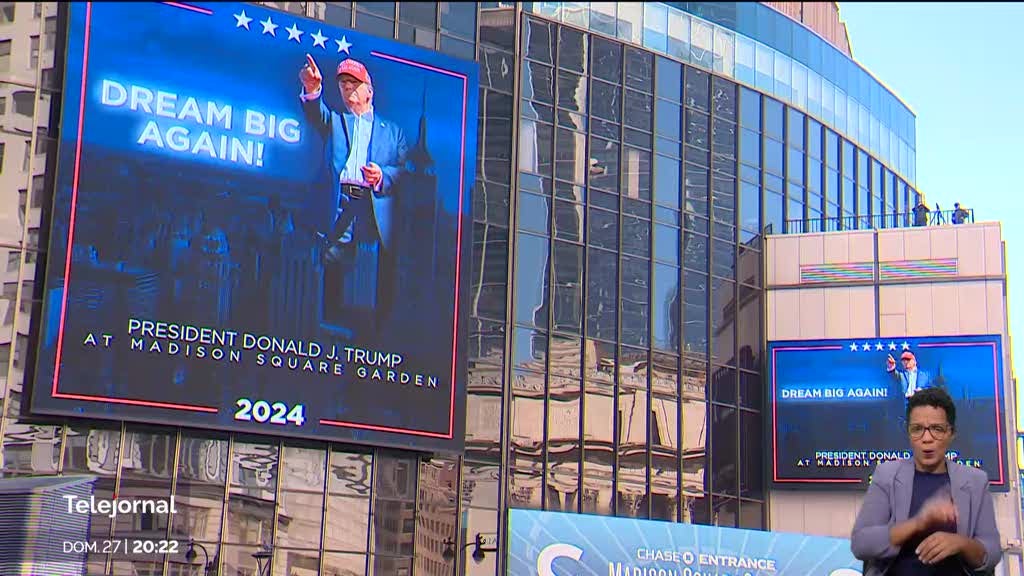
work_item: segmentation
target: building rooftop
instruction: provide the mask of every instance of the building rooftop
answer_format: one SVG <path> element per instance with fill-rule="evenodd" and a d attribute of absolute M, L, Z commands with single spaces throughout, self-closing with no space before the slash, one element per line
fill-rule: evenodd
<path fill-rule="evenodd" d="M 823 218 L 786 220 L 783 232 L 769 231 L 769 234 L 798 234 L 843 231 L 953 225 L 975 223 L 975 213 L 973 208 L 947 209 L 943 210 L 937 203 L 934 209 L 926 207 L 922 210 L 898 213 L 891 213 L 867 216 L 835 216 Z"/>

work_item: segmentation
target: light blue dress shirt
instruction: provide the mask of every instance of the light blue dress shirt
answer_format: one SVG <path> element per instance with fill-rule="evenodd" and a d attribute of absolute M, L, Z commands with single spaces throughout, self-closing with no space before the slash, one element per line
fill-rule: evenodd
<path fill-rule="evenodd" d="M 915 368 L 915 370 L 910 370 L 906 371 L 908 383 L 908 388 L 906 391 L 906 396 L 909 397 L 913 395 L 917 390 L 917 386 L 918 372 Z"/>
<path fill-rule="evenodd" d="M 371 104 L 368 111 L 361 115 L 353 115 L 353 125 L 349 143 L 350 153 L 344 169 L 339 176 L 342 182 L 354 182 L 366 184 L 361 167 L 368 165 L 368 155 L 374 116 L 374 110 Z"/>

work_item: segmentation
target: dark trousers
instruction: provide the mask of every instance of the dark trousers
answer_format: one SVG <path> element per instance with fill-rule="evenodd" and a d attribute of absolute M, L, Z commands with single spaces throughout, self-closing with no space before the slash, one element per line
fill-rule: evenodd
<path fill-rule="evenodd" d="M 395 277 L 395 257 L 393 248 L 386 251 L 373 221 L 370 188 L 343 182 L 341 203 L 344 208 L 333 228 L 331 235 L 335 240 L 348 236 L 349 243 L 329 242 L 325 249 L 324 288 L 324 314 L 328 322 L 342 327 L 354 333 L 366 345 L 371 345 L 371 340 L 380 338 L 382 330 L 386 327 L 393 306 Z"/>
<path fill-rule="evenodd" d="M 397 277 L 395 252 L 393 248 L 387 250 L 380 246 L 377 284 L 377 305 L 375 309 L 375 321 L 376 327 L 375 332 L 380 333 L 385 329 L 394 306 L 395 292 Z"/>
<path fill-rule="evenodd" d="M 360 241 L 333 248 L 332 259 L 324 264 L 324 278 L 323 305 L 325 320 L 349 330 L 366 345 L 372 345 L 387 327 L 393 310 L 396 278 L 394 250 L 385 250 L 379 241 Z"/>

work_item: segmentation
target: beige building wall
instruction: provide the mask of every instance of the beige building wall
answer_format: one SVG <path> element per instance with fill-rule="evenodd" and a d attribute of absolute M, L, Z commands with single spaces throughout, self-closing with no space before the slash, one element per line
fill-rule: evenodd
<path fill-rule="evenodd" d="M 55 142 L 48 136 L 50 106 L 55 96 L 52 90 L 57 84 L 53 69 L 56 43 L 57 4 L 53 2 L 0 2 L 0 274 L 3 284 L 0 306 L 0 406 L 10 417 L 18 414 L 29 345 L 29 327 L 33 298 L 35 270 L 40 251 L 41 208 L 50 192 L 43 185 L 47 156 L 56 150 Z M 32 446 L 32 463 L 45 463 L 55 457 L 49 452 L 60 449 L 51 429 L 12 423 L 0 426 L 7 447 L 20 442 Z M 39 470 L 57 469 L 52 464 Z M 0 462 L 5 457 L 0 445 Z"/>
<path fill-rule="evenodd" d="M 968 225 L 792 235 L 769 237 L 766 250 L 767 340 L 887 338 L 977 334 L 999 334 L 1003 336 L 1005 411 L 1004 430 L 1014 430 L 1014 392 L 1010 370 L 1005 288 L 1004 248 L 999 222 Z M 770 530 L 848 538 L 863 496 L 861 492 L 772 490 L 769 497 Z M 1016 456 L 1012 438 L 1007 447 L 1011 491 L 994 494 L 997 520 L 1005 548 L 1014 549 L 1019 556 L 1021 501 Z M 1005 574 L 1019 574 L 1020 560 L 1005 556 L 1003 567 L 1016 566 Z M 909 269 L 926 270 L 908 277 L 898 271 Z"/>

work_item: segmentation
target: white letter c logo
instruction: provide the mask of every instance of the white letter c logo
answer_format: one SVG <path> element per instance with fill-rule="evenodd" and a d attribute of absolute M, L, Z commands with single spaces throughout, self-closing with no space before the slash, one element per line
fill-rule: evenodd
<path fill-rule="evenodd" d="M 560 543 L 550 545 L 544 548 L 539 554 L 536 566 L 538 576 L 555 576 L 552 567 L 553 562 L 558 558 L 567 557 L 577 561 L 582 557 L 583 550 L 573 545 Z"/>

